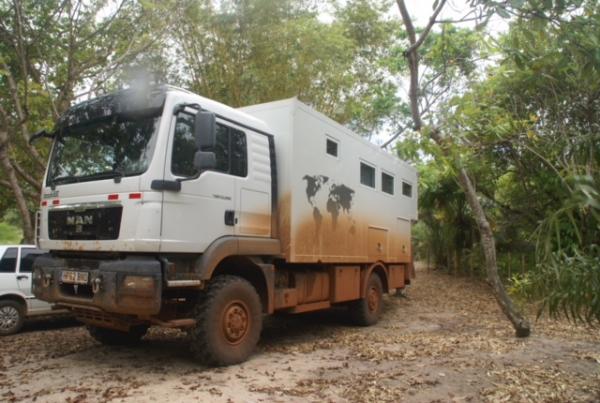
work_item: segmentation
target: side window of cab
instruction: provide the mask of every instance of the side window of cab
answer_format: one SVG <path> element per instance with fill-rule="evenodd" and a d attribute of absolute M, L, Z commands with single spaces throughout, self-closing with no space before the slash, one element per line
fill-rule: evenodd
<path fill-rule="evenodd" d="M 171 170 L 174 175 L 187 177 L 195 175 L 196 171 L 193 165 L 193 161 L 196 148 L 194 134 L 194 115 L 182 112 L 177 115 L 174 136 L 171 163 Z"/>
<path fill-rule="evenodd" d="M 247 151 L 246 136 L 243 131 L 217 123 L 216 132 L 216 143 L 214 149 L 204 151 L 212 151 L 215 153 L 216 161 L 215 171 L 237 176 L 245 177 L 247 174 Z M 194 115 L 182 112 L 178 114 L 175 126 L 173 145 L 173 149 L 171 159 L 171 170 L 174 175 L 188 177 L 196 174 L 196 170 L 193 165 L 194 156 L 197 150 L 194 135 Z"/>

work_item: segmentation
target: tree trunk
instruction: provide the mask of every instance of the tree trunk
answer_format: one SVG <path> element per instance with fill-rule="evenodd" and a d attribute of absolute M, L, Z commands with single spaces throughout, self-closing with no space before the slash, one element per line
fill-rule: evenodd
<path fill-rule="evenodd" d="M 34 231 L 30 213 L 28 209 L 26 199 L 23 191 L 20 185 L 14 169 L 11 163 L 8 153 L 8 136 L 6 131 L 0 131 L 0 165 L 2 167 L 9 182 L 15 198 L 16 203 L 22 219 L 22 226 L 25 243 L 34 243 Z"/>
<path fill-rule="evenodd" d="M 465 168 L 459 167 L 459 182 L 467 197 L 468 202 L 479 228 L 484 255 L 487 275 L 497 301 L 504 313 L 511 322 L 516 332 L 517 337 L 527 337 L 530 333 L 530 325 L 518 311 L 510 299 L 499 277 L 497 267 L 495 242 L 491 228 L 479 201 L 474 188 Z M 419 105 L 421 95 L 419 91 L 419 57 L 418 50 L 431 30 L 437 17 L 447 0 L 440 0 L 427 25 L 419 34 L 417 39 L 417 33 L 407 9 L 404 0 L 397 0 L 398 7 L 409 39 L 410 47 L 405 51 L 404 55 L 408 62 L 410 77 L 409 99 L 411 107 L 411 113 L 415 131 L 422 132 L 423 122 Z M 431 136 L 447 157 L 453 157 L 447 145 L 452 140 L 442 138 L 439 128 L 433 126 Z"/>
<path fill-rule="evenodd" d="M 468 202 L 479 228 L 481 237 L 488 279 L 493 289 L 495 297 L 503 312 L 510 321 L 515 329 L 517 337 L 528 337 L 530 334 L 530 324 L 518 311 L 509 297 L 503 284 L 498 274 L 495 241 L 491 228 L 483 210 L 471 181 L 465 169 L 461 168 L 459 171 L 459 181 L 466 194 Z"/>

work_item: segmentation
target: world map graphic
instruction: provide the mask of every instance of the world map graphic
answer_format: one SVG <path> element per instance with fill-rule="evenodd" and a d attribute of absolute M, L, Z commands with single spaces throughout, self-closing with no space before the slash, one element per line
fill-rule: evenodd
<path fill-rule="evenodd" d="M 354 195 L 355 191 L 346 185 L 342 184 L 331 183 L 328 187 L 328 194 L 325 209 L 331 215 L 333 228 L 336 228 L 340 213 L 350 215 Z M 317 205 L 315 200 L 317 195 L 324 189 L 326 184 L 331 181 L 329 177 L 322 175 L 304 175 L 303 180 L 306 180 L 306 196 L 309 203 L 313 208 L 313 217 L 319 229 L 323 217 L 321 211 Z"/>

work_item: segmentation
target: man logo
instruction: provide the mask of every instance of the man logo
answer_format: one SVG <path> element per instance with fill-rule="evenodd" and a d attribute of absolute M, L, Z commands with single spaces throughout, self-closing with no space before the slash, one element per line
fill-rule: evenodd
<path fill-rule="evenodd" d="M 92 225 L 93 223 L 93 215 L 70 215 L 72 216 L 67 216 L 66 223 L 68 225 L 74 225 L 75 227 L 75 232 L 82 232 L 83 230 L 83 225 Z"/>

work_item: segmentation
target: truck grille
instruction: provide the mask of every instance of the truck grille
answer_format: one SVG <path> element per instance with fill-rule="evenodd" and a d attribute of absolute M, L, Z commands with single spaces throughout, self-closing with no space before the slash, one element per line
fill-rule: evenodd
<path fill-rule="evenodd" d="M 112 206 L 110 207 L 94 208 L 73 210 L 65 209 L 50 210 L 48 213 L 48 220 L 49 238 L 53 240 L 111 240 L 118 239 L 122 213 L 122 206 Z"/>

